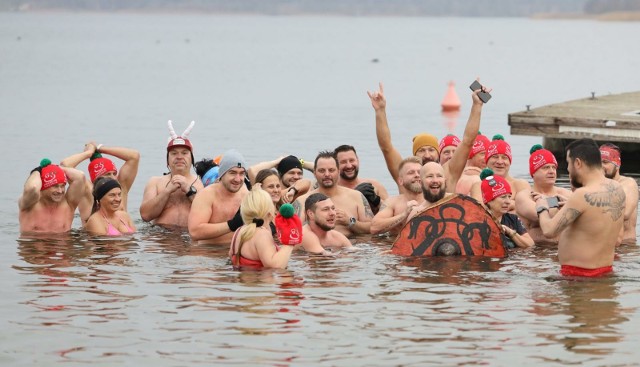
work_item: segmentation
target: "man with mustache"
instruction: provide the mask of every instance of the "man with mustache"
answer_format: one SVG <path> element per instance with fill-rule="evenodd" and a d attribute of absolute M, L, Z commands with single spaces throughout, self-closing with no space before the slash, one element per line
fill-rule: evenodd
<path fill-rule="evenodd" d="M 632 178 L 620 175 L 621 159 L 620 148 L 613 144 L 609 143 L 605 143 L 599 147 L 605 176 L 621 184 L 626 195 L 626 202 L 625 206 L 622 244 L 636 244 L 636 230 L 638 202 L 638 183 Z"/>
<path fill-rule="evenodd" d="M 179 135 L 169 141 L 167 148 L 167 166 L 169 170 L 169 174 L 153 177 L 149 180 L 145 188 L 140 209 L 140 215 L 144 221 L 167 227 L 186 228 L 191 205 L 196 193 L 203 188 L 203 184 L 191 170 L 193 163 L 193 148 L 190 140 Z"/>
<path fill-rule="evenodd" d="M 418 213 L 446 197 L 458 194 L 447 193 L 446 187 L 447 183 L 443 167 L 439 163 L 433 162 L 429 162 L 422 166 L 420 173 L 422 192 L 424 200 L 421 204 L 413 207 L 409 215 L 408 220 L 414 217 Z"/>
<path fill-rule="evenodd" d="M 305 215 L 307 220 L 303 228 L 303 234 L 302 245 L 306 251 L 314 253 L 325 253 L 325 247 L 342 247 L 349 248 L 353 246 L 345 235 L 335 229 L 336 225 L 336 209 L 331 198 L 321 193 L 315 193 L 308 196 L 305 201 Z"/>
<path fill-rule="evenodd" d="M 297 211 L 298 216 L 304 221 L 306 211 L 303 204 L 308 196 L 315 193 L 321 193 L 332 199 L 336 209 L 336 229 L 346 236 L 358 234 L 369 234 L 371 221 L 373 214 L 367 200 L 359 191 L 337 185 L 339 175 L 338 164 L 333 152 L 328 151 L 324 151 L 319 153 L 314 162 L 314 174 L 318 184 L 318 188 L 297 199 L 293 204 Z"/>
<path fill-rule="evenodd" d="M 388 193 L 382 184 L 376 180 L 368 178 L 361 178 L 358 176 L 359 172 L 359 159 L 354 147 L 350 145 L 342 145 L 334 149 L 334 154 L 338 163 L 339 169 L 339 178 L 338 185 L 357 190 L 361 192 L 368 201 L 374 214 L 378 212 L 381 203 L 388 198 Z"/>
<path fill-rule="evenodd" d="M 201 244 L 229 244 L 235 231 L 244 225 L 240 211 L 241 202 L 249 192 L 245 184 L 245 178 L 247 166 L 243 156 L 234 149 L 224 152 L 220 165 L 218 181 L 206 187 L 197 195 L 192 204 L 188 219 L 188 227 L 191 238 Z"/>
<path fill-rule="evenodd" d="M 552 213 L 546 196 L 539 193 L 531 193 L 536 205 L 540 226 L 545 237 L 552 238 L 559 235 L 558 244 L 558 259 L 561 265 L 561 274 L 567 276 L 599 276 L 611 272 L 618 237 L 623 227 L 626 195 L 621 185 L 616 181 L 606 178 L 603 171 L 600 150 L 593 139 L 584 138 L 571 142 L 567 147 L 567 159 L 570 181 L 575 190 L 566 203 L 556 214 Z"/>
<path fill-rule="evenodd" d="M 557 177 L 557 160 L 551 151 L 543 149 L 541 145 L 535 144 L 530 151 L 529 166 L 530 174 L 533 180 L 533 185 L 532 190 L 548 197 L 554 197 L 558 198 L 558 205 L 553 208 L 558 208 L 564 204 L 572 194 L 570 190 L 556 186 L 555 185 Z M 531 196 L 523 192 L 523 194 L 516 196 L 516 213 L 523 223 L 529 234 L 533 239 L 536 244 L 542 244 L 557 245 L 558 241 L 558 237 L 548 238 L 544 236 L 540 228 L 536 211 L 536 205 Z"/>
<path fill-rule="evenodd" d="M 422 192 L 422 188 L 420 172 L 422 167 L 422 161 L 419 157 L 411 156 L 402 160 L 399 166 L 399 172 L 398 185 L 405 189 L 403 193 L 395 196 L 390 197 L 382 203 L 379 211 L 373 218 L 370 229 L 372 234 L 379 234 L 389 232 L 396 235 L 401 229 L 408 219 L 413 207 L 418 205 L 424 201 L 424 197 Z"/>
<path fill-rule="evenodd" d="M 477 95 L 483 90 L 479 89 L 471 94 L 473 103 L 468 121 L 465 127 L 463 138 L 450 159 L 443 165 L 449 192 L 454 192 L 457 183 L 466 165 L 469 154 L 479 130 L 481 114 L 483 103 Z M 367 92 L 375 111 L 376 121 L 376 134 L 379 146 L 383 154 L 388 169 L 394 181 L 398 183 L 398 167 L 403 157 L 393 145 L 386 115 L 386 100 L 382 83 L 380 83 L 378 92 Z M 437 138 L 430 134 L 422 133 L 414 136 L 412 154 L 423 159 L 423 164 L 429 162 L 436 162 L 440 160 L 439 144 Z M 404 193 L 404 187 L 398 187 L 400 193 Z"/>

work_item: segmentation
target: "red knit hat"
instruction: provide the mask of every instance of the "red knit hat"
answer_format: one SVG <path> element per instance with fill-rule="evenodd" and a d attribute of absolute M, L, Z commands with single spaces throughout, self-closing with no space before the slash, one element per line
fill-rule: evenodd
<path fill-rule="evenodd" d="M 537 144 L 532 147 L 530 151 L 529 164 L 530 175 L 533 177 L 534 173 L 539 169 L 544 166 L 548 164 L 553 164 L 557 169 L 558 164 L 556 159 L 552 152 L 548 150 L 542 148 L 541 144 Z"/>
<path fill-rule="evenodd" d="M 608 161 L 619 167 L 621 166 L 621 159 L 620 152 L 613 148 L 605 145 L 600 146 L 601 160 L 604 161 Z"/>
<path fill-rule="evenodd" d="M 108 172 L 114 171 L 117 175 L 117 169 L 114 163 L 110 159 L 102 157 L 99 153 L 92 155 L 92 159 L 89 164 L 88 169 L 90 177 L 92 184 L 99 177 L 103 175 Z"/>
<path fill-rule="evenodd" d="M 41 162 L 42 169 L 40 173 L 42 185 L 41 190 L 45 190 L 49 188 L 58 184 L 67 184 L 67 179 L 65 173 L 58 165 L 50 164 L 50 160 L 48 164 L 43 165 Z"/>
<path fill-rule="evenodd" d="M 276 229 L 278 238 L 283 245 L 289 245 L 294 246 L 302 242 L 302 224 L 300 219 L 297 214 L 294 213 L 294 207 L 290 204 L 283 204 L 280 209 L 280 212 L 276 215 L 275 222 Z"/>
<path fill-rule="evenodd" d="M 502 177 L 495 175 L 493 175 L 493 171 L 489 169 L 484 169 L 480 176 L 482 180 L 481 187 L 483 202 L 485 204 L 493 200 L 498 197 L 503 195 L 512 193 L 510 185 L 507 180 Z"/>
<path fill-rule="evenodd" d="M 449 146 L 451 146 L 458 147 L 461 142 L 459 138 L 456 136 L 452 134 L 448 134 L 448 135 L 441 139 L 439 145 L 439 151 L 441 151 L 445 148 Z"/>
<path fill-rule="evenodd" d="M 468 159 L 472 158 L 477 154 L 481 152 L 486 151 L 491 142 L 490 141 L 486 136 L 479 133 L 478 134 L 470 151 Z"/>
<path fill-rule="evenodd" d="M 493 137 L 493 141 L 488 145 L 485 158 L 485 162 L 488 162 L 489 158 L 494 155 L 499 154 L 505 154 L 508 158 L 511 163 L 512 161 L 512 157 L 511 148 L 509 144 L 505 141 L 501 135 L 497 135 Z"/>

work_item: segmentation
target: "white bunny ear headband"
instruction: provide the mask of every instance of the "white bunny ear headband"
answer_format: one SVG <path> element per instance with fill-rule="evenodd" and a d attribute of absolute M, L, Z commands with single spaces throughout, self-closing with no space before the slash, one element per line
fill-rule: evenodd
<path fill-rule="evenodd" d="M 170 135 L 169 139 L 168 137 L 168 142 L 171 142 L 172 140 L 177 138 L 188 139 L 188 136 L 193 128 L 195 124 L 195 121 L 191 121 L 189 125 L 180 136 L 177 135 L 173 127 L 172 121 L 170 119 L 168 122 L 168 127 Z"/>

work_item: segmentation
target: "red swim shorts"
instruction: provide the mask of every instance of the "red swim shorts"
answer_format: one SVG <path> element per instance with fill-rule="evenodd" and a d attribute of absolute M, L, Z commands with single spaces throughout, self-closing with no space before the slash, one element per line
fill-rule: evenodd
<path fill-rule="evenodd" d="M 563 276 L 573 276 L 592 277 L 596 277 L 604 275 L 609 273 L 613 271 L 612 266 L 600 267 L 602 268 L 589 269 L 568 265 L 562 265 L 560 272 Z"/>

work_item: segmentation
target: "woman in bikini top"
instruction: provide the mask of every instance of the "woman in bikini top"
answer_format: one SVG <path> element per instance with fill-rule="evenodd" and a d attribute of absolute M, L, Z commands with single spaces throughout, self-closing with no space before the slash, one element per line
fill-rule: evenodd
<path fill-rule="evenodd" d="M 275 215 L 275 207 L 270 195 L 259 187 L 261 185 L 255 185 L 251 191 L 246 195 L 241 204 L 240 213 L 245 224 L 235 232 L 230 245 L 229 254 L 233 266 L 239 268 L 243 267 L 258 268 L 286 268 L 295 244 L 279 246 L 271 232 L 269 225 Z"/>
<path fill-rule="evenodd" d="M 92 212 L 85 227 L 88 232 L 94 235 L 119 236 L 126 235 L 134 233 L 136 229 L 129 214 L 125 211 L 121 209 L 122 205 L 122 191 L 118 181 L 107 177 L 100 177 L 94 183 L 93 195 L 94 201 Z"/>

